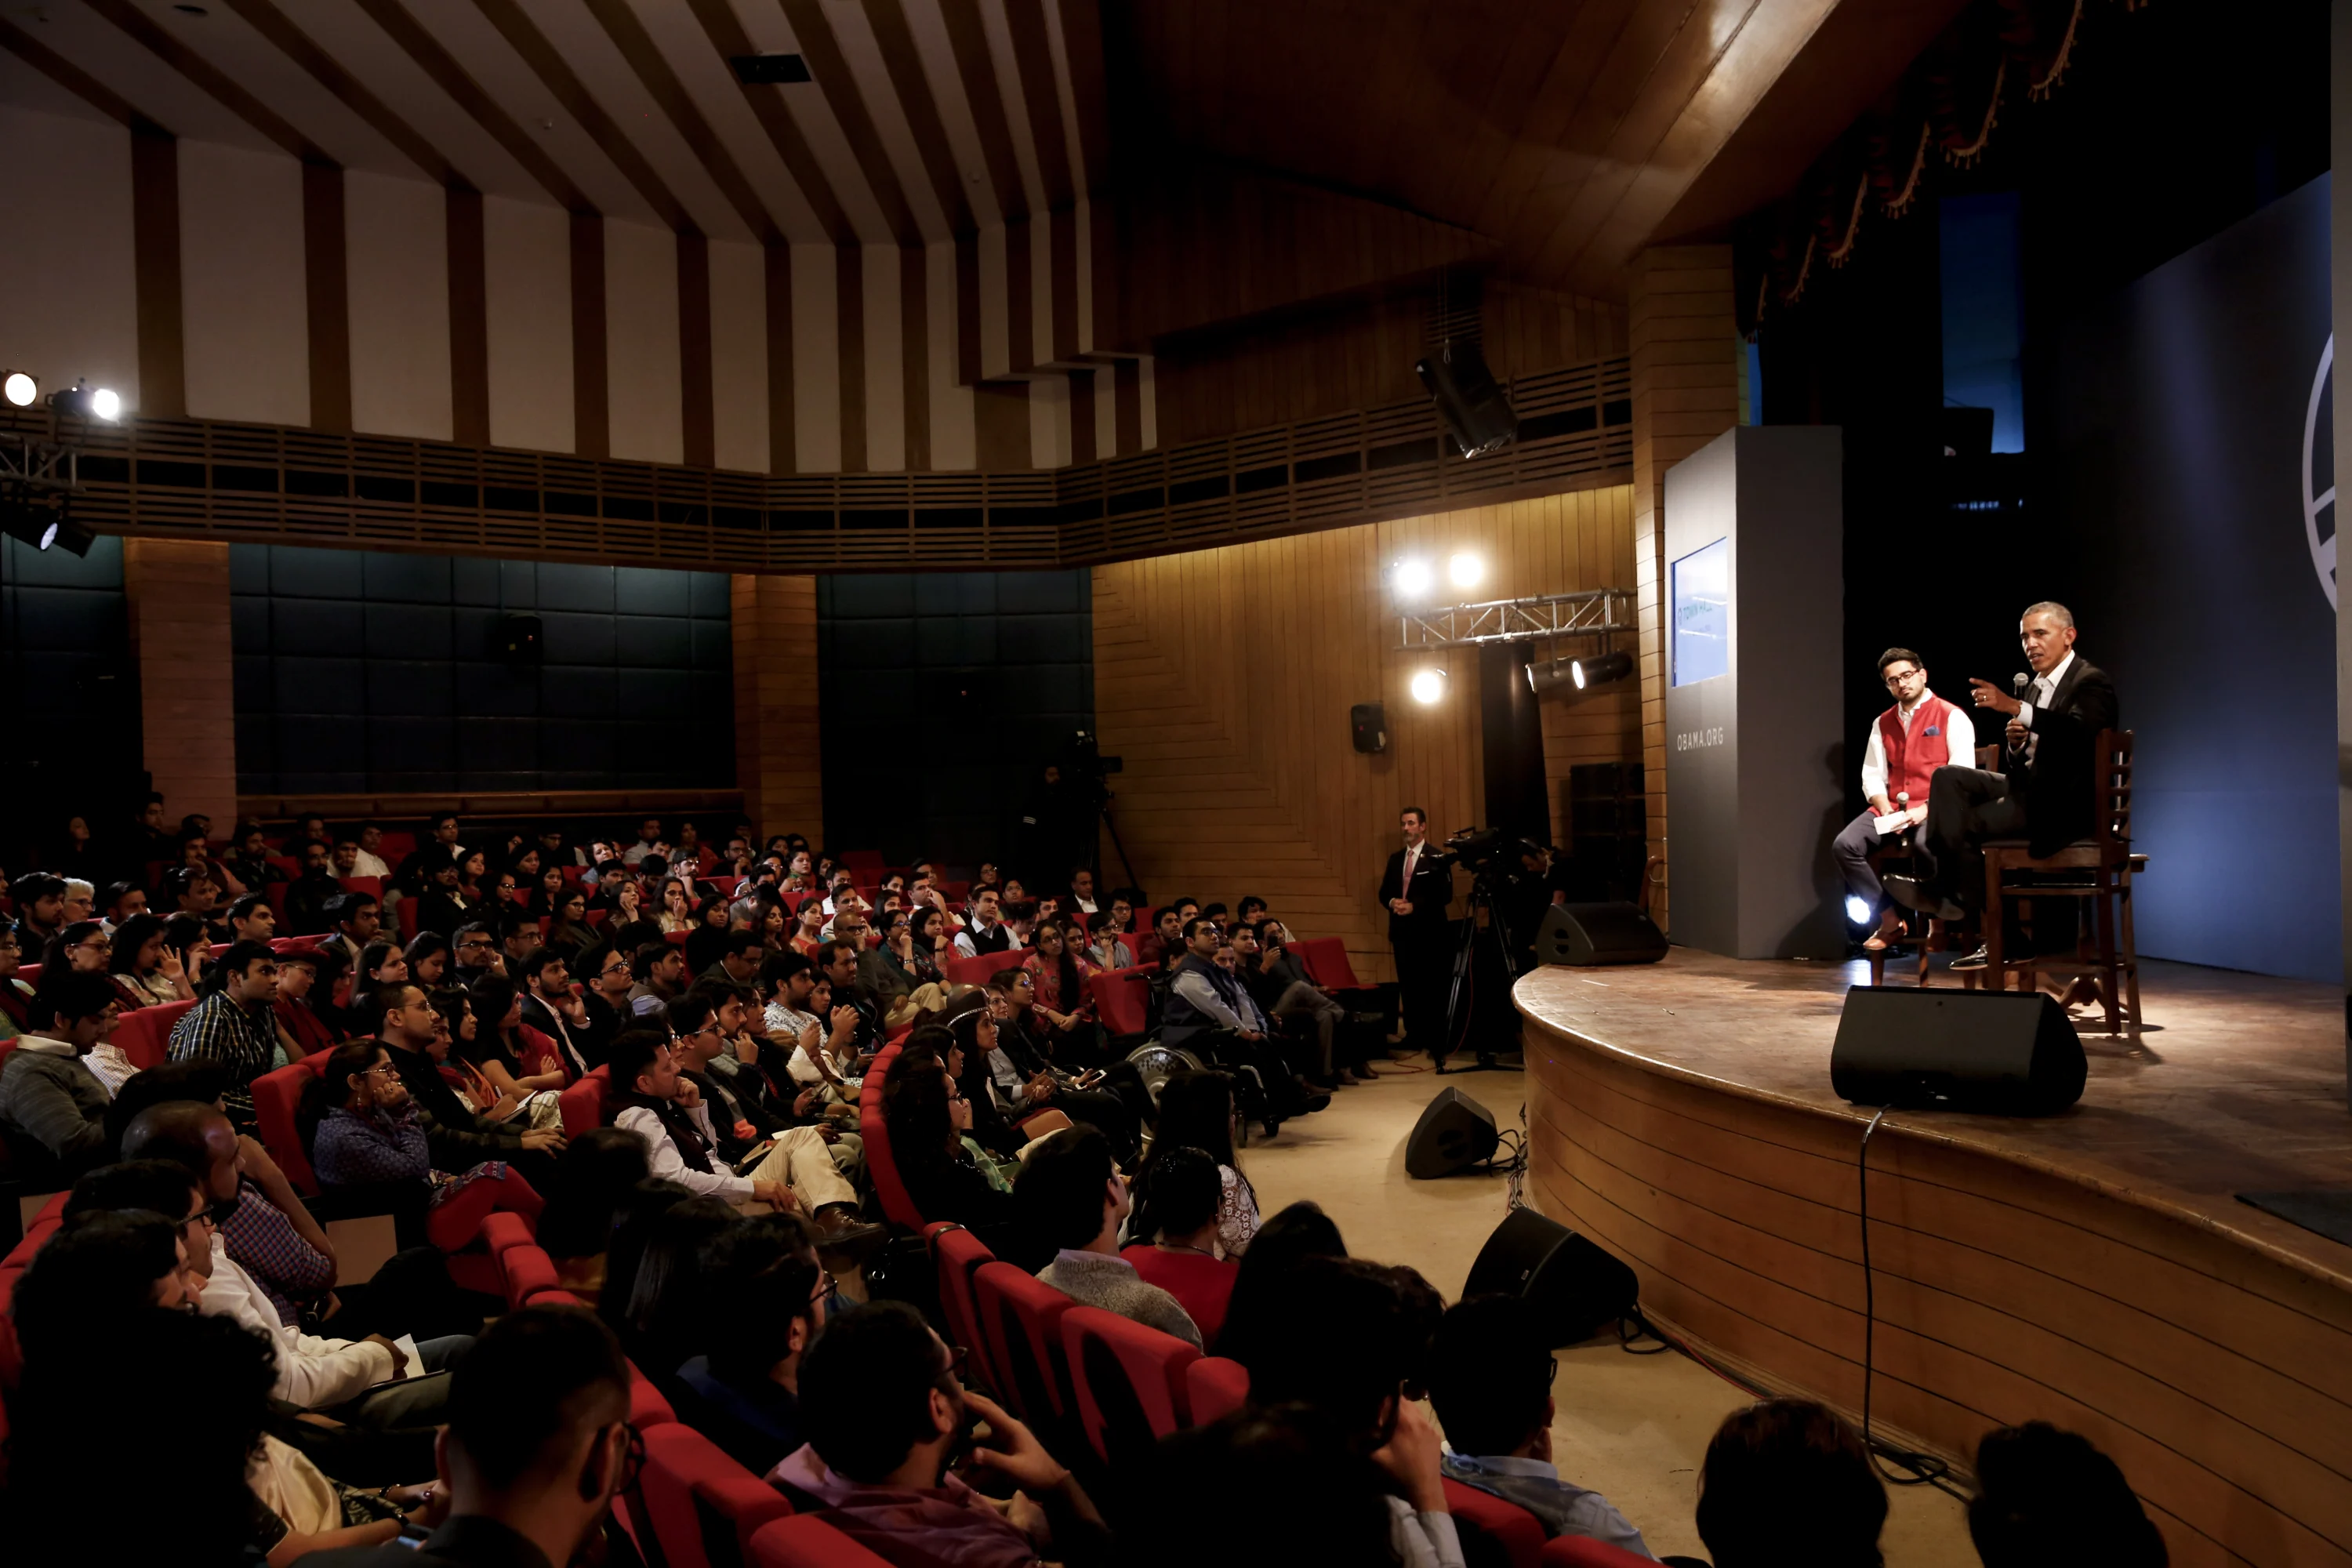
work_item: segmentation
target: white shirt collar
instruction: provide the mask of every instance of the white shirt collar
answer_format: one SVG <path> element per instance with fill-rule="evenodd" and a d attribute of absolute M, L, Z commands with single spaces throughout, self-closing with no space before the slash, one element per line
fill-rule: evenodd
<path fill-rule="evenodd" d="M 2059 664 L 2046 675 L 2037 678 L 2040 682 L 2046 683 L 2045 689 L 2050 693 L 2053 694 L 2074 661 L 2075 657 L 2070 649 Z"/>

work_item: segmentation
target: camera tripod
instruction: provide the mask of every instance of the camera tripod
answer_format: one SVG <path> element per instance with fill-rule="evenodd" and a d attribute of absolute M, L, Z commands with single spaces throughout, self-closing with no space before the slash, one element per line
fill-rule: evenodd
<path fill-rule="evenodd" d="M 1433 1053 L 1433 1070 L 1438 1074 L 1507 1068 L 1491 1047 L 1476 1047 L 1473 1065 L 1454 1068 L 1446 1065 L 1457 1044 L 1468 1046 L 1468 1026 L 1475 1014 L 1478 951 L 1484 945 L 1489 957 L 1501 964 L 1505 995 L 1522 970 L 1490 873 L 1482 870 L 1475 875 L 1452 967 L 1443 1054 Z M 1486 917 L 1483 935 L 1479 917 L 1482 910 Z"/>

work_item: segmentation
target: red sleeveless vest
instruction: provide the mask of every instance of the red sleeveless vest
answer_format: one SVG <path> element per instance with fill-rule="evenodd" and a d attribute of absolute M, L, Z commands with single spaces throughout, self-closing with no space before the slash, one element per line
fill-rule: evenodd
<path fill-rule="evenodd" d="M 1932 692 L 1925 695 L 1915 715 L 1915 725 L 1906 731 L 1896 707 L 1890 707 L 1878 719 L 1878 728 L 1886 761 L 1886 799 L 1892 801 L 1907 791 L 1910 805 L 1925 805 L 1934 770 L 1952 763 L 1948 742 L 1948 717 L 1958 710 Z M 1973 765 L 1974 756 L 1963 760 L 1962 765 Z"/>

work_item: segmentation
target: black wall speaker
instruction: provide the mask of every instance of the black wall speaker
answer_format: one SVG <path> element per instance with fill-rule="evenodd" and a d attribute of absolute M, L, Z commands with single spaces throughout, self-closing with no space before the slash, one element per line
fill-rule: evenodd
<path fill-rule="evenodd" d="M 539 662 L 542 653 L 542 622 L 534 615 L 509 614 L 501 617 L 495 635 L 493 648 L 495 656 L 507 662 L 526 663 Z"/>
<path fill-rule="evenodd" d="M 1483 1247 L 1463 1290 L 1463 1299 L 1498 1292 L 1525 1300 L 1553 1348 L 1581 1342 L 1635 1310 L 1639 1284 L 1632 1268 L 1594 1243 L 1530 1208 L 1513 1209 Z"/>
<path fill-rule="evenodd" d="M 1493 1114 L 1455 1088 L 1442 1090 L 1423 1110 L 1407 1142 L 1406 1174 L 1415 1179 L 1433 1179 L 1460 1172 L 1493 1156 L 1500 1141 Z"/>
<path fill-rule="evenodd" d="M 1418 361 L 1414 368 L 1465 458 L 1473 458 L 1499 449 L 1516 440 L 1519 421 L 1487 365 L 1477 342 L 1455 342 L 1445 344 L 1436 354 Z"/>
<path fill-rule="evenodd" d="M 1384 704 L 1374 702 L 1352 705 L 1350 713 L 1352 744 L 1357 752 L 1381 752 L 1385 751 L 1387 742 Z"/>
<path fill-rule="evenodd" d="M 1554 905 L 1546 913 L 1534 942 L 1538 962 L 1549 964 L 1589 965 L 1657 962 L 1666 954 L 1667 943 L 1662 932 L 1634 903 L 1610 902 Z"/>
<path fill-rule="evenodd" d="M 1963 1110 L 2011 1115 L 2046 1115 L 2063 1110 L 2081 1098 L 2088 1068 L 2079 1037 L 2056 1001 L 2046 994 L 1858 986 L 1848 991 L 1832 1051 L 1832 1077 L 1834 1092 L 1856 1104 Z"/>

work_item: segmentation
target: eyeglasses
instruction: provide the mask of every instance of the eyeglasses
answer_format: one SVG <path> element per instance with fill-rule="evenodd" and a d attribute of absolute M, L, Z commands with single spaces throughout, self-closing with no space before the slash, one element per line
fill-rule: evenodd
<path fill-rule="evenodd" d="M 361 1076 L 373 1079 L 380 1076 L 388 1079 L 397 1077 L 397 1069 L 392 1063 L 381 1063 L 367 1068 Z"/>

